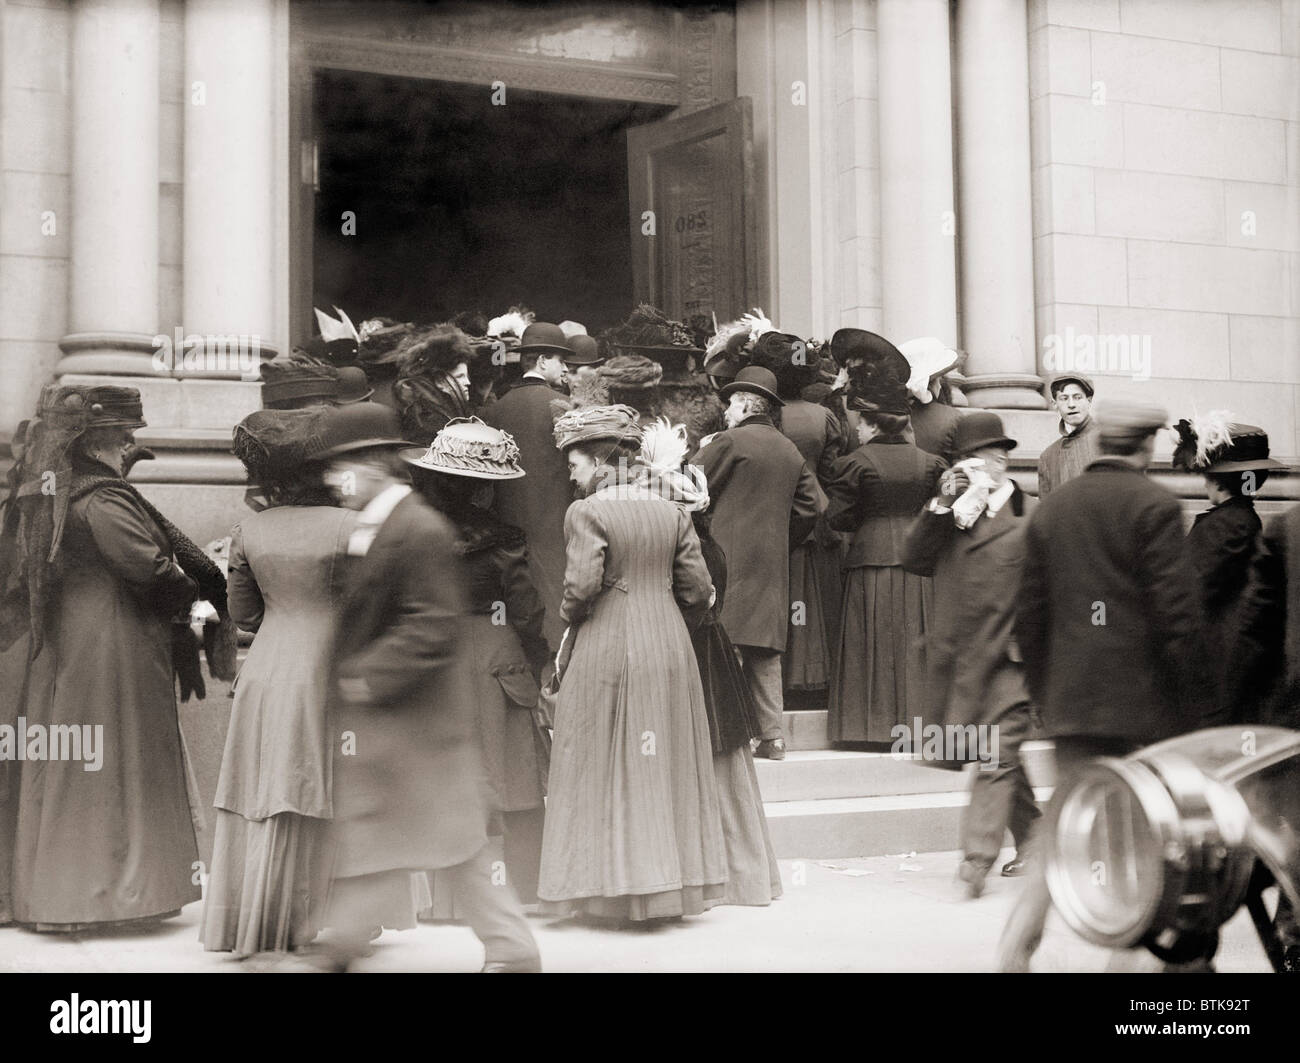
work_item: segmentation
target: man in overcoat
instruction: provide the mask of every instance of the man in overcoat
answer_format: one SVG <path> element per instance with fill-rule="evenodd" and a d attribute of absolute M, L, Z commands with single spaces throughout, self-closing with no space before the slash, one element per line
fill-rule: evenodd
<path fill-rule="evenodd" d="M 786 649 L 789 622 L 789 552 L 807 537 L 825 506 L 824 497 L 797 447 L 775 426 L 772 413 L 782 405 L 775 377 L 769 369 L 750 365 L 720 391 L 720 397 L 729 403 L 726 414 L 727 429 L 707 439 L 692 461 L 704 467 L 713 503 L 712 533 L 727 557 L 728 585 L 721 621 L 742 659 L 742 665 L 758 710 L 761 728 L 756 756 L 784 759 L 781 653 Z"/>
<path fill-rule="evenodd" d="M 347 548 L 346 589 L 337 637 L 329 712 L 334 739 L 332 842 L 335 848 L 330 924 L 339 930 L 336 960 L 344 965 L 357 954 L 404 888 L 410 890 L 410 872 L 448 868 L 458 908 L 485 947 L 485 971 L 540 971 L 540 960 L 517 897 L 508 883 L 494 881 L 487 837 L 487 790 L 476 734 L 476 710 L 469 673 L 457 639 L 466 607 L 453 527 L 411 490 L 394 448 L 402 446 L 395 413 L 372 402 L 333 409 L 323 424 L 319 456 L 327 461 L 326 480 L 342 504 L 361 513 Z"/>
<path fill-rule="evenodd" d="M 1019 651 L 1013 633 L 1019 570 L 1023 557 L 1025 531 L 1034 503 L 1006 473 L 1008 452 L 1016 446 L 995 413 L 976 410 L 961 417 L 952 448 L 959 465 L 942 479 L 940 491 L 911 525 L 902 559 L 905 570 L 934 578 L 934 609 L 926 634 L 926 723 L 965 728 L 965 735 L 976 736 L 983 727 L 985 741 L 974 743 L 985 756 L 974 773 L 970 801 L 962 826 L 963 860 L 958 874 L 971 898 L 981 895 L 985 878 L 1000 850 L 1008 826 L 1017 845 L 1017 857 L 1002 868 L 1005 876 L 1021 873 L 1031 829 L 1040 816 L 1018 752 L 1031 731 L 1029 699 Z M 978 510 L 957 505 L 971 484 L 964 462 L 977 458 L 994 484 Z M 967 759 L 973 759 L 977 750 L 968 748 Z"/>
<path fill-rule="evenodd" d="M 1053 377 L 1048 386 L 1052 404 L 1060 415 L 1060 438 L 1048 445 L 1040 454 L 1038 466 L 1038 498 L 1043 499 L 1054 489 L 1082 474 L 1099 455 L 1099 437 L 1091 413 L 1094 385 L 1088 377 L 1079 373 L 1064 373 Z"/>
<path fill-rule="evenodd" d="M 1146 477 L 1157 431 L 1168 422 L 1164 409 L 1140 400 L 1114 399 L 1099 410 L 1098 427 L 1102 456 L 1078 477 L 1055 490 L 1037 507 L 1027 531 L 1014 634 L 1024 659 L 1029 692 L 1055 745 L 1057 795 L 1063 793 L 1082 767 L 1096 756 L 1122 756 L 1139 747 L 1198 727 L 1208 708 L 1201 641 L 1199 596 L 1194 571 L 1185 558 L 1182 510 L 1176 497 Z M 1039 940 L 1049 901 L 1042 860 L 1033 860 L 1027 887 L 1004 932 L 1000 960 L 1003 970 L 1025 970 Z M 1043 836 L 1051 838 L 1060 803 L 1053 799 Z"/>
<path fill-rule="evenodd" d="M 570 341 L 558 325 L 536 322 L 526 327 L 518 349 L 523 375 L 513 388 L 481 413 L 484 422 L 511 435 L 519 448 L 524 477 L 495 484 L 493 508 L 501 521 L 524 530 L 527 539 L 530 575 L 546 610 L 543 631 L 552 652 L 558 652 L 564 626 L 559 614 L 565 574 L 564 516 L 573 498 L 565 461 L 554 445 L 552 400 L 558 397 L 567 372 L 566 361 L 576 357 Z"/>

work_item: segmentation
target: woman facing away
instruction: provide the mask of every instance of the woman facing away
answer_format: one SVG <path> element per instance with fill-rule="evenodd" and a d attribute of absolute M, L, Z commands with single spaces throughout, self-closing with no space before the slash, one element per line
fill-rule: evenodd
<path fill-rule="evenodd" d="M 511 436 L 474 418 L 452 420 L 428 446 L 398 452 L 409 468 L 415 488 L 457 528 L 457 549 L 465 566 L 469 605 L 460 636 L 473 678 L 480 745 L 491 791 L 489 803 L 494 818 L 490 834 L 500 839 L 507 878 L 523 904 L 535 903 L 543 833 L 546 766 L 534 717 L 539 695 L 538 678 L 549 654 L 542 632 L 544 610 L 529 576 L 524 532 L 501 521 L 489 510 L 493 482 L 523 477 L 518 448 Z M 452 890 L 444 875 L 432 871 L 433 918 L 453 918 Z"/>
<path fill-rule="evenodd" d="M 841 640 L 829 699 L 828 736 L 834 742 L 892 742 L 895 724 L 908 724 L 923 707 L 925 674 L 926 599 L 934 594 L 929 579 L 902 570 L 904 542 L 913 519 L 930 497 L 944 465 L 943 459 L 920 450 L 902 436 L 908 424 L 907 361 L 892 347 L 881 357 L 850 371 L 849 409 L 859 413 L 858 434 L 861 446 L 835 463 L 834 478 L 826 488 L 831 501 L 827 519 L 833 529 L 853 533 L 845 562 L 846 574 L 841 619 Z"/>
<path fill-rule="evenodd" d="M 750 745 L 760 734 L 757 712 L 736 652 L 720 620 L 726 590 L 727 570 L 725 553 L 710 532 L 708 484 L 702 467 L 683 464 L 690 442 L 686 425 L 670 425 L 665 417 L 643 430 L 638 482 L 690 513 L 716 595 L 700 623 L 691 633 L 708 716 L 728 868 L 728 882 L 723 904 L 764 907 L 782 895 L 780 871 L 771 843 Z"/>
<path fill-rule="evenodd" d="M 197 645 L 188 627 L 190 605 L 200 596 L 225 614 L 225 581 L 217 567 L 124 479 L 134 451 L 133 431 L 145 425 L 139 391 L 127 387 L 51 384 L 43 390 L 37 414 L 27 425 L 16 497 L 5 503 L 0 541 L 0 648 L 30 637 L 19 710 L 31 731 L 69 728 L 84 741 L 36 756 L 30 739 L 15 787 L 12 918 L 38 930 L 67 931 L 165 918 L 199 897 L 196 845 L 188 770 L 176 707 L 174 665 L 192 679 L 198 675 Z M 233 628 L 226 617 L 208 662 L 215 677 L 229 679 L 233 671 Z"/>
<path fill-rule="evenodd" d="M 555 423 L 555 437 L 582 498 L 569 507 L 565 520 L 567 559 L 562 614 L 570 629 L 560 655 L 561 680 L 556 703 L 548 804 L 538 892 L 542 914 L 582 914 L 635 921 L 697 914 L 723 901 L 728 881 L 727 859 L 705 702 L 687 625 L 697 623 L 708 609 L 713 587 L 688 513 L 633 480 L 640 437 L 635 411 L 623 405 L 570 410 Z"/>
<path fill-rule="evenodd" d="M 233 448 L 256 486 L 255 511 L 233 529 L 229 559 L 229 596 L 232 618 L 255 637 L 237 680 L 215 799 L 217 814 L 213 855 L 200 934 L 205 950 L 249 954 L 296 949 L 312 941 L 320 929 L 330 879 L 325 829 L 331 816 L 331 746 L 325 712 L 329 663 L 341 590 L 342 560 L 357 514 L 333 506 L 316 469 L 305 461 L 325 406 L 293 410 L 261 410 L 250 415 L 235 428 Z"/>

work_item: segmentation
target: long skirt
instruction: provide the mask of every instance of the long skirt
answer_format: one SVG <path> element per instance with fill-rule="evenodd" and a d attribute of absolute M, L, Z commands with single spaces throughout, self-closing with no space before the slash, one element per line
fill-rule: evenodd
<path fill-rule="evenodd" d="M 825 618 L 826 613 L 820 567 L 821 557 L 825 552 L 813 536 L 795 548 L 789 557 L 790 619 L 786 649 L 783 658 L 783 683 L 786 690 L 812 691 L 825 689 L 831 676 L 831 655 L 827 638 Z"/>
<path fill-rule="evenodd" d="M 933 580 L 908 573 L 898 566 L 858 566 L 847 571 L 841 619 L 841 639 L 829 702 L 828 739 L 838 742 L 893 742 L 892 728 L 924 713 L 925 650 L 926 615 L 933 612 Z"/>
<path fill-rule="evenodd" d="M 310 943 L 322 927 L 329 885 L 328 821 L 287 812 L 254 821 L 227 810 L 218 809 L 211 869 L 206 892 L 200 937 L 206 951 L 230 951 L 243 956 L 265 951 L 288 951 Z"/>
<path fill-rule="evenodd" d="M 748 744 L 743 744 L 730 753 L 713 757 L 719 793 L 719 800 L 727 858 L 728 880 L 722 904 L 742 906 L 765 906 L 782 895 L 780 872 L 771 842 L 752 756 Z"/>

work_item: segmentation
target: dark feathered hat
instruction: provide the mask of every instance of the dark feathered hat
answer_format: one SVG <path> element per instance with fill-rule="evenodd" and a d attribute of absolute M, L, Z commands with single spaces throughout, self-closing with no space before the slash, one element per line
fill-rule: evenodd
<path fill-rule="evenodd" d="M 1288 467 L 1269 456 L 1269 441 L 1267 433 L 1261 427 L 1231 421 L 1231 414 L 1224 410 L 1214 410 L 1203 417 L 1185 418 L 1178 421 L 1174 429 L 1178 440 L 1172 459 L 1172 464 L 1189 472 L 1212 475 L 1222 473 L 1283 470 Z"/>
<path fill-rule="evenodd" d="M 840 349 L 847 352 L 849 383 L 848 403 L 850 408 L 860 411 L 904 415 L 909 413 L 907 384 L 912 370 L 906 358 L 892 343 L 873 333 L 857 330 L 862 334 L 851 347 Z"/>

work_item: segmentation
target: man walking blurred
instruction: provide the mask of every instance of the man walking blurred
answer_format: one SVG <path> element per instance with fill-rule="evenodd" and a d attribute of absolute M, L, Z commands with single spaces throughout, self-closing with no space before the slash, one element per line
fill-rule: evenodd
<path fill-rule="evenodd" d="M 347 546 L 350 570 L 335 652 L 330 721 L 334 730 L 333 823 L 334 862 L 328 925 L 337 931 L 332 947 L 336 965 L 342 968 L 364 951 L 367 939 L 382 927 L 415 927 L 414 872 L 444 868 L 452 880 L 457 907 L 485 947 L 485 971 L 539 971 L 540 957 L 512 887 L 493 881 L 487 831 L 486 787 L 476 736 L 476 710 L 469 673 L 457 642 L 465 605 L 454 529 L 412 491 L 395 448 L 403 446 L 394 412 L 371 402 L 333 409 L 323 424 L 319 457 L 327 462 L 325 480 L 343 505 L 361 514 Z"/>
<path fill-rule="evenodd" d="M 1046 733 L 1055 741 L 1056 789 L 1040 838 L 1052 839 L 1061 796 L 1084 765 L 1096 756 L 1121 756 L 1152 742 L 1196 727 L 1203 713 L 1206 690 L 1200 676 L 1200 610 L 1194 572 L 1185 562 L 1182 510 L 1176 497 L 1147 478 L 1156 432 L 1167 423 L 1166 411 L 1150 403 L 1119 399 L 1106 403 L 1097 417 L 1101 455 L 1083 474 L 1053 492 L 1038 507 L 1028 525 L 1015 628 L 1031 698 L 1040 709 Z M 1025 971 L 1040 939 L 1050 901 L 1042 856 L 1032 859 L 1025 890 L 1004 931 L 999 961 L 1002 971 Z"/>

